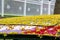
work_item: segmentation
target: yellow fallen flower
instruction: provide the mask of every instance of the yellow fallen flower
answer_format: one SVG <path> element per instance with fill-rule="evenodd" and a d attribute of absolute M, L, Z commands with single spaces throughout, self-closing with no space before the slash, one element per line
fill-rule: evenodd
<path fill-rule="evenodd" d="M 60 15 L 41 15 L 37 16 L 26 16 L 18 17 L 6 18 L 0 19 L 0 24 L 20 24 L 33 25 L 45 25 L 49 26 L 50 25 L 54 25 L 60 22 Z"/>

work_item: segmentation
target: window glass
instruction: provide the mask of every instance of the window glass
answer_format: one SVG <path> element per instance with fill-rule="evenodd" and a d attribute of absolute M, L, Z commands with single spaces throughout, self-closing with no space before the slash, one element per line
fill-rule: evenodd
<path fill-rule="evenodd" d="M 51 5 L 51 8 L 50 11 L 52 15 L 54 12 L 54 5 Z"/>
<path fill-rule="evenodd" d="M 5 10 L 4 8 L 6 16 L 7 14 L 10 15 L 24 15 L 23 11 L 24 13 L 24 3 L 22 2 L 14 1 L 10 0 L 6 2 L 5 5 Z"/>
<path fill-rule="evenodd" d="M 51 0 L 51 4 L 53 4 L 54 5 L 56 0 Z"/>
<path fill-rule="evenodd" d="M 15 1 L 26 1 L 24 0 L 12 0 Z"/>
<path fill-rule="evenodd" d="M 43 4 L 43 14 L 48 14 L 48 4 Z"/>
<path fill-rule="evenodd" d="M 0 0 L 0 14 L 1 16 L 2 8 L 2 0 Z"/>
<path fill-rule="evenodd" d="M 40 15 L 40 5 L 32 4 L 27 3 L 26 11 L 26 15 Z"/>

